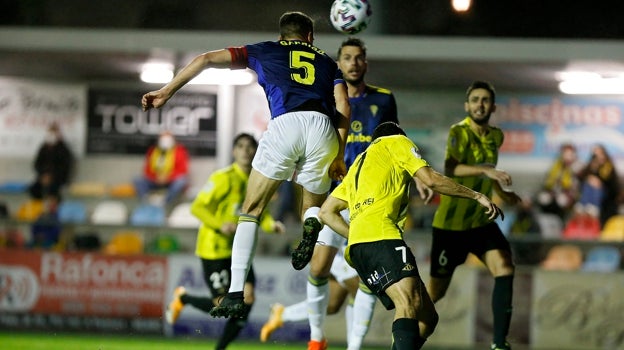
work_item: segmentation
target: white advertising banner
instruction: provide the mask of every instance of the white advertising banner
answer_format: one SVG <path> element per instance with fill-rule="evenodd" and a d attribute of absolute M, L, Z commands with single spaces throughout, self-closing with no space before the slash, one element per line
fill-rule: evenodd
<path fill-rule="evenodd" d="M 0 78 L 0 157 L 11 158 L 34 158 L 40 146 L 44 140 L 45 134 L 50 123 L 55 122 L 60 125 L 63 136 L 70 148 L 77 157 L 81 157 L 84 153 L 84 145 L 86 137 L 86 87 L 82 85 L 41 82 L 37 81 L 8 78 Z"/>
<path fill-rule="evenodd" d="M 581 349 L 585 350 L 600 349 L 624 349 L 624 273 L 609 273 L 581 272 L 573 273 L 557 272 L 534 270 L 534 283 L 531 328 L 531 346 L 540 349 Z"/>

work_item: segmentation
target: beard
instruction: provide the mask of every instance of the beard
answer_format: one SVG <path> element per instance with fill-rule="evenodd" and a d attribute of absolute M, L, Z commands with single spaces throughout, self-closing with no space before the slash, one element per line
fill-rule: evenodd
<path fill-rule="evenodd" d="M 486 125 L 488 124 L 491 116 L 491 114 L 485 115 L 483 118 L 479 119 L 477 118 L 471 113 L 469 116 L 476 124 L 481 126 Z"/>
<path fill-rule="evenodd" d="M 351 85 L 352 85 L 356 86 L 362 83 L 364 79 L 364 75 L 359 76 L 361 77 L 355 79 L 351 79 L 345 78 L 344 80 Z"/>

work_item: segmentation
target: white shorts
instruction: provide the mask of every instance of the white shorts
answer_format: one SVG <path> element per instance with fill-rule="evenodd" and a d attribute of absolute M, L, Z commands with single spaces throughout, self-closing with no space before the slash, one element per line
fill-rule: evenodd
<path fill-rule="evenodd" d="M 261 137 L 257 151 L 252 163 L 254 169 L 269 178 L 277 180 L 287 180 L 291 179 L 311 193 L 320 194 L 326 193 L 330 190 L 331 180 L 328 174 L 329 167 L 337 154 L 339 145 L 336 132 L 329 117 L 319 112 L 300 111 L 283 114 L 269 121 L 268 128 Z"/>
<path fill-rule="evenodd" d="M 340 283 L 344 288 L 344 281 L 358 276 L 357 271 L 347 263 L 344 257 L 343 250 L 336 255 L 334 259 L 331 267 L 330 272 L 336 279 L 338 283 Z"/>

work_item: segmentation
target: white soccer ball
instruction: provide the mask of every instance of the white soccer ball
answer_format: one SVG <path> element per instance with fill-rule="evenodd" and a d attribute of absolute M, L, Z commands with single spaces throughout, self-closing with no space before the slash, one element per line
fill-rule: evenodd
<path fill-rule="evenodd" d="M 370 2 L 367 0 L 335 0 L 332 5 L 330 12 L 330 20 L 334 28 L 344 34 L 356 34 L 366 29 L 371 19 L 372 13 Z"/>

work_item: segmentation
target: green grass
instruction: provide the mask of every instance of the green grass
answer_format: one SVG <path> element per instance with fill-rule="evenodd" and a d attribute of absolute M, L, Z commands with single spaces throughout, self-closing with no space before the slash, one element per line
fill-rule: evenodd
<path fill-rule="evenodd" d="M 72 333 L 48 331 L 44 332 L 26 331 L 12 332 L 5 330 L 0 330 L 0 349 L 15 350 L 173 350 L 213 350 L 216 344 L 215 340 L 206 338 L 182 337 L 168 338 L 164 336 L 128 335 L 92 333 Z M 263 349 L 288 350 L 302 350 L 306 348 L 305 342 L 291 343 L 264 343 L 238 340 L 229 345 L 228 350 L 259 350 Z M 457 348 L 450 348 L 430 346 L 426 344 L 422 350 L 460 350 Z M 364 346 L 361 350 L 388 350 L 389 346 L 379 347 Z M 347 348 L 344 344 L 330 344 L 331 349 Z M 462 348 L 462 350 L 484 349 L 487 345 L 478 347 Z M 526 349 L 524 346 L 518 349 Z"/>
<path fill-rule="evenodd" d="M 212 350 L 215 346 L 215 340 L 203 338 L 187 338 L 183 337 L 169 338 L 162 336 L 128 335 L 91 334 L 79 333 L 56 333 L 52 331 L 46 332 L 16 332 L 10 333 L 6 331 L 0 331 L 0 344 L 2 349 L 21 350 L 172 350 Z M 265 343 L 242 341 L 234 341 L 227 350 L 257 350 L 264 349 L 297 350 L 305 349 L 306 343 Z M 387 349 L 387 347 L 366 347 L 362 350 L 376 350 Z"/>
<path fill-rule="evenodd" d="M 162 336 L 89 334 L 42 332 L 25 332 L 11 333 L 1 332 L 0 337 L 0 343 L 3 349 L 28 350 L 137 350 L 205 350 L 214 349 L 215 341 L 211 339 L 176 337 L 178 338 L 169 338 Z M 233 350 L 278 349 L 289 350 L 302 348 L 302 344 L 266 344 L 236 341 L 227 348 Z"/>

